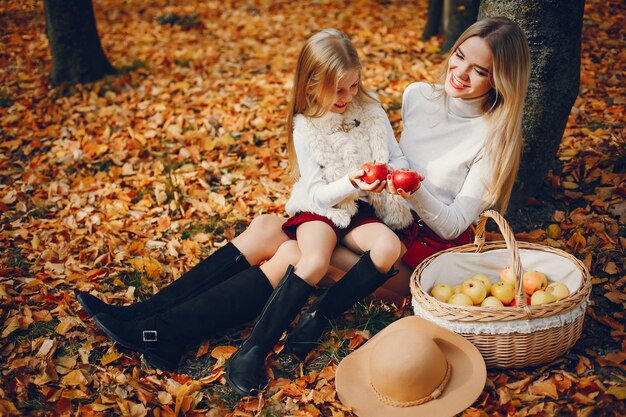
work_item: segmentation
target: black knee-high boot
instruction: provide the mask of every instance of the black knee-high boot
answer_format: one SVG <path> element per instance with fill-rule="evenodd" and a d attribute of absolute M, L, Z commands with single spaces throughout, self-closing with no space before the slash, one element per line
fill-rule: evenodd
<path fill-rule="evenodd" d="M 171 304 L 161 311 L 138 320 L 119 319 L 107 313 L 102 312 L 93 317 L 95 322 L 108 336 L 127 348 L 142 353 L 147 361 L 154 367 L 165 370 L 175 369 L 188 344 L 204 339 L 222 330 L 251 321 L 259 314 L 272 292 L 272 285 L 258 266 L 253 266 L 223 282 L 212 287 L 206 288 L 193 297 L 189 297 L 178 304 Z"/>
<path fill-rule="evenodd" d="M 348 309 L 356 302 L 374 291 L 398 272 L 393 269 L 387 273 L 380 273 L 372 262 L 369 251 L 363 254 L 359 260 L 340 280 L 319 296 L 301 316 L 295 328 L 290 332 L 285 341 L 286 349 L 302 359 L 319 343 L 319 339 L 328 324 L 328 320 L 335 318 Z"/>
<path fill-rule="evenodd" d="M 161 289 L 149 299 L 126 306 L 109 305 L 98 298 L 88 293 L 81 293 L 77 295 L 77 299 L 88 314 L 92 317 L 103 312 L 120 319 L 139 319 L 158 312 L 170 305 L 175 305 L 188 297 L 193 296 L 204 289 L 211 287 L 250 267 L 244 255 L 230 242 L 216 251 L 179 278 Z"/>
<path fill-rule="evenodd" d="M 260 389 L 267 384 L 267 379 L 261 373 L 262 368 L 265 358 L 275 345 L 284 331 L 305 303 L 313 288 L 293 272 L 293 266 L 290 265 L 285 275 L 272 294 L 255 322 L 253 330 L 250 336 L 228 361 L 226 365 L 226 379 L 229 385 L 240 394 L 247 395 L 253 391 Z"/>

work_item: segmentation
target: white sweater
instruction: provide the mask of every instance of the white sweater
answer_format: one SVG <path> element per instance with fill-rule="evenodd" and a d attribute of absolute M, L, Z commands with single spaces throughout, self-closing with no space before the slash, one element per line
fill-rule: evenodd
<path fill-rule="evenodd" d="M 411 216 L 402 198 L 384 193 L 367 193 L 354 188 L 348 177 L 348 173 L 357 170 L 365 162 L 376 160 L 389 163 L 394 168 L 408 167 L 408 162 L 400 150 L 385 112 L 378 103 L 361 104 L 355 100 L 349 106 L 344 115 L 330 112 L 318 118 L 309 118 L 298 114 L 294 119 L 293 141 L 301 177 L 294 186 L 285 209 L 290 215 L 300 211 L 310 211 L 326 216 L 341 228 L 346 227 L 356 211 L 355 199 L 359 198 L 370 203 L 381 218 L 392 228 L 406 227 L 411 221 Z"/>
<path fill-rule="evenodd" d="M 487 192 L 484 183 L 485 174 L 489 171 L 487 161 L 483 159 L 484 143 L 488 129 L 486 121 L 481 108 L 484 98 L 466 100 L 449 98 L 446 113 L 439 86 L 436 92 L 429 83 L 413 83 L 407 87 L 403 95 L 402 115 L 403 127 L 400 143 L 400 148 L 408 160 L 411 168 L 424 175 L 425 179 L 420 188 L 408 199 L 412 208 L 434 232 L 442 238 L 448 240 L 456 238 L 472 224 L 488 206 L 485 197 Z"/>

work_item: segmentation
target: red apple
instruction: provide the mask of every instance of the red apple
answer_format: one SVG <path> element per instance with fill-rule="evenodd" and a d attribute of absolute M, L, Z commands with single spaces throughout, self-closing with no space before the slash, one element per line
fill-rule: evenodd
<path fill-rule="evenodd" d="M 393 183 L 396 189 L 401 189 L 408 193 L 412 193 L 414 191 L 418 188 L 420 182 L 420 178 L 417 172 L 409 169 L 400 169 L 393 171 L 392 177 Z"/>
<path fill-rule="evenodd" d="M 515 299 L 514 299 L 507 305 L 511 307 L 516 307 L 517 305 L 517 303 Z M 530 296 L 526 296 L 526 305 L 531 305 L 531 298 Z"/>
<path fill-rule="evenodd" d="M 364 175 L 360 179 L 369 185 L 377 180 L 381 181 L 386 181 L 388 173 L 390 172 L 387 164 L 380 162 L 369 162 L 362 165 L 360 169 L 364 171 Z"/>

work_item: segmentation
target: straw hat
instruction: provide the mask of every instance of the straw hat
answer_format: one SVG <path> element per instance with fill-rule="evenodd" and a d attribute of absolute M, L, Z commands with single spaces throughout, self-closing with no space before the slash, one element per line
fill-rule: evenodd
<path fill-rule="evenodd" d="M 449 417 L 461 412 L 473 403 L 481 393 L 486 381 L 486 364 L 477 348 L 461 336 L 417 316 L 409 316 L 394 322 L 376 335 L 368 342 L 342 360 L 337 368 L 335 380 L 337 393 L 342 403 L 352 408 L 359 417 Z"/>

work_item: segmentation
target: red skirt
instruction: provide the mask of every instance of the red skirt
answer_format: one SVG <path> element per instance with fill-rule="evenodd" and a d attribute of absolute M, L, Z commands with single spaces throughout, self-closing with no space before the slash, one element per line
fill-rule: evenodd
<path fill-rule="evenodd" d="M 282 228 L 285 233 L 291 239 L 296 239 L 296 231 L 298 226 L 304 223 L 312 221 L 321 221 L 327 224 L 333 229 L 337 236 L 337 242 L 341 242 L 347 233 L 356 228 L 362 225 L 370 223 L 383 223 L 377 216 L 372 206 L 361 200 L 357 200 L 357 212 L 352 218 L 350 223 L 346 228 L 340 229 L 328 218 L 311 212 L 299 212 L 292 216 L 283 224 Z"/>
<path fill-rule="evenodd" d="M 472 233 L 469 228 L 456 238 L 448 241 L 441 238 L 426 225 L 415 212 L 412 211 L 413 217 L 413 222 L 410 226 L 397 232 L 399 237 L 408 250 L 402 257 L 402 261 L 414 269 L 426 258 L 440 251 L 450 248 L 470 243 L 472 238 Z"/>

